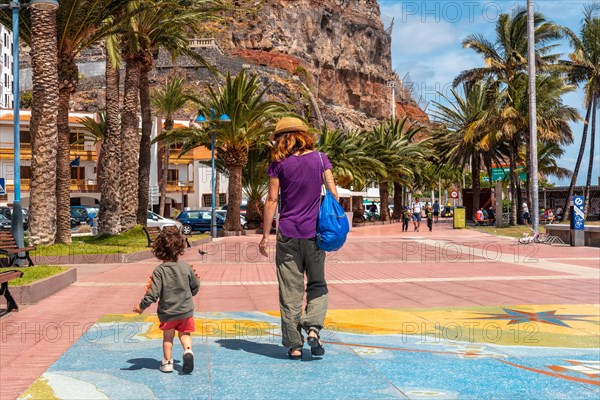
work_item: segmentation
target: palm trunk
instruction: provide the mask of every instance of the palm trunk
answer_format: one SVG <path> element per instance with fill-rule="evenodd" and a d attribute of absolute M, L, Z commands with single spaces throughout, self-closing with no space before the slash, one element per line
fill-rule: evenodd
<path fill-rule="evenodd" d="M 106 80 L 106 130 L 104 139 L 102 143 L 102 148 L 100 161 L 101 191 L 100 209 L 98 219 L 98 233 L 101 235 L 117 235 L 120 231 L 120 184 L 119 177 L 121 172 L 120 168 L 121 148 L 120 125 L 119 88 L 119 72 L 118 68 L 113 67 L 111 60 L 107 57 L 105 74 Z"/>
<path fill-rule="evenodd" d="M 229 173 L 229 177 L 228 192 L 229 196 L 227 214 L 225 224 L 223 229 L 226 231 L 241 231 L 240 218 L 240 209 L 242 189 L 242 165 L 227 165 Z"/>
<path fill-rule="evenodd" d="M 530 205 L 530 199 L 533 199 L 531 184 L 532 163 L 531 142 L 528 133 L 525 136 L 526 153 L 526 157 L 525 161 L 526 165 L 526 175 L 525 190 L 525 194 L 524 198 L 526 203 Z M 533 210 L 533 204 L 532 207 Z"/>
<path fill-rule="evenodd" d="M 393 183 L 394 193 L 394 209 L 392 217 L 395 220 L 399 220 L 401 217 L 402 209 L 401 211 L 402 203 L 402 187 L 399 183 L 395 182 Z"/>
<path fill-rule="evenodd" d="M 147 219 L 147 213 L 149 202 L 149 182 L 151 163 L 151 143 L 152 123 L 150 89 L 150 85 L 148 76 L 149 72 L 148 65 L 144 65 L 141 69 L 140 74 L 140 85 L 139 89 L 142 126 L 142 132 L 139 151 L 138 191 L 137 225 L 145 226 Z"/>
<path fill-rule="evenodd" d="M 390 221 L 389 208 L 389 198 L 388 181 L 379 181 L 380 201 L 380 221 Z"/>
<path fill-rule="evenodd" d="M 516 173 L 516 156 L 514 151 L 513 140 L 511 140 L 509 144 L 509 171 L 510 182 L 511 204 L 510 225 L 516 225 L 518 220 L 517 216 L 519 207 L 518 204 L 516 192 L 516 184 L 518 180 L 518 176 Z"/>
<path fill-rule="evenodd" d="M 354 196 L 353 195 L 352 200 L 353 223 L 360 223 L 364 222 L 364 215 L 363 196 Z"/>
<path fill-rule="evenodd" d="M 564 211 L 565 209 L 564 215 L 566 220 L 570 217 L 570 213 L 568 212 L 570 205 L 570 199 L 574 194 L 574 190 L 582 160 L 585 150 L 587 141 L 587 137 L 588 129 L 590 122 L 590 118 L 592 111 L 593 106 L 593 102 L 591 99 L 587 108 L 584 124 L 580 147 L 575 166 L 572 174 L 567 197 L 565 200 Z"/>
<path fill-rule="evenodd" d="M 121 231 L 131 230 L 136 225 L 137 219 L 138 192 L 137 188 L 138 182 L 139 143 L 140 143 L 139 127 L 137 113 L 141 63 L 136 59 L 131 57 L 127 60 L 122 114 L 121 137 L 121 202 Z"/>
<path fill-rule="evenodd" d="M 592 177 L 593 169 L 594 158 L 596 154 L 595 151 L 595 141 L 596 123 L 597 101 L 597 97 L 591 100 L 593 104 L 592 107 L 591 133 L 590 146 L 590 155 L 589 160 L 587 177 L 585 189 L 584 206 L 584 215 L 587 217 L 590 206 L 590 199 L 591 181 Z"/>
<path fill-rule="evenodd" d="M 168 174 L 168 170 L 170 151 L 170 145 L 166 143 L 163 143 L 163 154 L 162 179 L 159 186 L 160 197 L 159 210 L 159 214 L 163 216 L 165 215 L 166 199 Z M 165 131 L 172 130 L 174 125 L 174 121 L 168 116 L 166 117 L 164 127 Z"/>
<path fill-rule="evenodd" d="M 32 82 L 33 100 L 30 127 L 32 146 L 32 153 L 36 155 L 31 161 L 32 175 L 30 187 L 30 204 L 29 237 L 32 245 L 49 245 L 55 243 L 56 229 L 55 219 L 56 209 L 56 184 L 57 138 L 58 88 L 56 84 L 57 76 L 57 70 L 56 15 L 54 11 L 46 11 L 31 9 L 32 53 Z"/>
<path fill-rule="evenodd" d="M 476 213 L 480 207 L 480 202 L 481 186 L 479 177 L 481 168 L 480 162 L 480 158 L 478 153 L 473 155 L 471 165 L 472 180 L 473 200 L 472 214 L 471 216 L 473 221 L 475 221 Z"/>
<path fill-rule="evenodd" d="M 248 225 L 248 229 L 255 229 L 259 227 L 261 222 L 263 218 L 263 211 L 264 205 L 261 198 L 249 198 L 248 201 L 246 215 L 246 220 Z"/>
<path fill-rule="evenodd" d="M 57 171 L 56 190 L 56 221 L 57 227 L 56 242 L 67 244 L 71 242 L 70 211 L 70 188 L 71 178 L 70 155 L 70 150 L 69 111 L 69 107 L 71 90 L 68 88 L 59 89 L 57 127 L 58 125 L 58 140 L 57 163 L 56 167 Z"/>

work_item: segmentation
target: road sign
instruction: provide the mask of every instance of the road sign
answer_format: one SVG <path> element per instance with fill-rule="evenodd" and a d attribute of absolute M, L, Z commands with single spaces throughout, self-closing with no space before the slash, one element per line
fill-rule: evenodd
<path fill-rule="evenodd" d="M 492 168 L 491 171 L 491 176 L 492 182 L 495 182 L 503 180 L 509 176 L 510 172 L 510 168 L 508 167 L 504 167 L 502 168 Z M 522 167 L 518 167 L 517 170 L 519 173 L 519 180 L 521 181 L 525 181 L 527 176 L 526 172 L 522 171 Z"/>
<path fill-rule="evenodd" d="M 574 212 L 574 217 L 573 224 L 575 230 L 584 230 L 585 221 L 584 208 L 584 196 L 573 196 Z"/>
<path fill-rule="evenodd" d="M 452 191 L 451 194 L 451 198 L 455 199 L 458 198 L 458 192 L 456 191 Z"/>
<path fill-rule="evenodd" d="M 6 194 L 5 178 L 0 178 L 0 195 L 2 195 Z"/>

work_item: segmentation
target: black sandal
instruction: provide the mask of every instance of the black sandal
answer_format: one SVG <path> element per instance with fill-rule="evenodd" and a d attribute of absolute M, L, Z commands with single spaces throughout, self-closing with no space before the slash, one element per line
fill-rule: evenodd
<path fill-rule="evenodd" d="M 311 354 L 314 356 L 321 356 L 325 354 L 325 350 L 320 340 L 320 336 L 318 330 L 314 328 L 310 328 L 308 332 L 309 334 L 311 331 L 315 332 L 316 336 L 308 336 L 307 339 L 307 343 L 310 345 L 311 349 Z"/>
<path fill-rule="evenodd" d="M 300 360 L 302 357 L 302 348 L 290 348 L 288 352 L 288 357 L 293 360 Z M 296 351 L 298 351 L 301 353 L 298 355 L 291 354 Z"/>

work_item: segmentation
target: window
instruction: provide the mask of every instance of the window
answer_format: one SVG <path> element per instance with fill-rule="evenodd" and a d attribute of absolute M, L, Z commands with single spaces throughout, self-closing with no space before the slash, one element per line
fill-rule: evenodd
<path fill-rule="evenodd" d="M 31 144 L 31 138 L 30 131 L 25 131 L 25 130 L 20 132 L 20 140 L 22 144 L 27 143 L 27 144 Z"/>
<path fill-rule="evenodd" d="M 226 198 L 226 194 L 224 193 L 220 193 L 219 196 L 218 201 L 218 205 L 222 205 L 226 204 L 227 200 Z"/>
<path fill-rule="evenodd" d="M 167 177 L 167 181 L 172 182 L 178 182 L 178 172 L 180 172 L 176 169 L 169 169 L 168 172 Z"/>
<path fill-rule="evenodd" d="M 212 207 L 212 194 L 203 194 L 203 206 L 206 207 Z"/>
<path fill-rule="evenodd" d="M 8 47 L 8 36 L 5 32 L 4 34 L 4 46 L 7 47 Z"/>
<path fill-rule="evenodd" d="M 32 174 L 31 167 L 29 166 L 21 166 L 20 169 L 21 179 L 32 179 Z"/>
<path fill-rule="evenodd" d="M 85 167 L 71 167 L 71 179 L 77 179 L 81 180 L 85 179 Z"/>

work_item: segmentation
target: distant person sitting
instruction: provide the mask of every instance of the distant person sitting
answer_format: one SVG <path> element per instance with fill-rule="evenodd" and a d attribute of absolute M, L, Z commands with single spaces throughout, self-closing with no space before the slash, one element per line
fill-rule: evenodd
<path fill-rule="evenodd" d="M 378 209 L 376 204 L 373 201 L 372 204 L 368 207 L 368 211 L 372 213 L 377 213 Z"/>
<path fill-rule="evenodd" d="M 475 219 L 477 223 L 478 224 L 483 223 L 483 222 L 485 219 L 484 214 L 482 208 L 480 208 L 476 213 Z"/>

